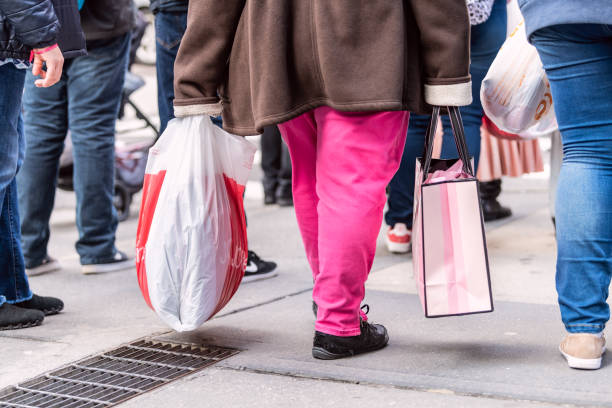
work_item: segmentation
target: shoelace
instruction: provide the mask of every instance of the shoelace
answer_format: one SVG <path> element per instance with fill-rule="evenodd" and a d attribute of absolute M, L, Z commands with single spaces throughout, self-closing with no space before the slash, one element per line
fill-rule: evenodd
<path fill-rule="evenodd" d="M 367 322 L 368 320 L 367 314 L 369 313 L 370 309 L 369 305 L 367 304 L 365 304 L 361 306 L 360 311 L 360 317 L 361 321 Z"/>
<path fill-rule="evenodd" d="M 367 315 L 369 313 L 370 309 L 369 304 L 365 304 L 361 306 L 361 310 Z"/>

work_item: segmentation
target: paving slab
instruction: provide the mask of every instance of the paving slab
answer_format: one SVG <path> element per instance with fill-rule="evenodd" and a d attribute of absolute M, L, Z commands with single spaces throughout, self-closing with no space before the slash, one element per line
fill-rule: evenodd
<path fill-rule="evenodd" d="M 133 407 L 164 408 L 171 406 L 178 408 L 207 406 L 253 408 L 265 407 L 270 408 L 304 407 L 339 408 L 408 407 L 419 408 L 439 407 L 444 408 L 468 407 L 473 408 L 512 408 L 516 407 L 537 408 L 553 408 L 559 405 L 463 396 L 440 390 L 432 390 L 422 392 L 382 386 L 365 385 L 336 381 L 330 381 L 255 373 L 226 368 L 212 368 L 181 381 L 129 401 L 121 406 L 127 408 Z"/>
<path fill-rule="evenodd" d="M 221 367 L 287 376 L 396 387 L 414 390 L 445 390 L 451 393 L 507 399 L 537 401 L 560 404 L 612 406 L 612 367 L 606 362 L 601 370 L 594 372 L 570 370 L 556 348 L 564 333 L 558 322 L 558 311 L 551 305 L 497 302 L 495 313 L 452 318 L 424 319 L 418 299 L 415 295 L 368 290 L 366 301 L 372 306 L 371 319 L 387 324 L 391 339 L 388 347 L 378 352 L 335 361 L 316 361 L 310 355 L 314 321 L 310 309 L 310 296 L 306 294 L 289 297 L 279 302 L 211 321 L 199 330 L 188 333 L 172 333 L 158 337 L 159 339 L 198 344 L 213 344 L 234 347 L 245 351 L 220 363 Z"/>

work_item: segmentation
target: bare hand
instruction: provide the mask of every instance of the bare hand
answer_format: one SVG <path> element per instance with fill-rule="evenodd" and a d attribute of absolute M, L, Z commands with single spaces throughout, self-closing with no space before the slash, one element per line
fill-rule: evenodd
<path fill-rule="evenodd" d="M 32 71 L 34 76 L 39 76 L 43 79 L 37 79 L 34 84 L 38 87 L 50 87 L 59 81 L 61 77 L 64 60 L 62 53 L 58 47 L 55 47 L 43 53 L 43 49 L 34 49 L 34 59 Z M 43 70 L 43 63 L 46 63 L 46 71 Z"/>

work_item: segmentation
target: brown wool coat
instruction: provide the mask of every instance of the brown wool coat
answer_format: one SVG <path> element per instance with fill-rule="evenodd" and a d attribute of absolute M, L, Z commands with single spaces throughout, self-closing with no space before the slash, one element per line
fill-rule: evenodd
<path fill-rule="evenodd" d="M 471 89 L 469 72 L 469 22 L 465 0 L 190 0 L 187 30 L 183 38 L 175 65 L 175 112 L 178 117 L 209 112 L 221 100 L 223 111 L 224 129 L 239 135 L 261 133 L 264 126 L 281 123 L 316 107 L 325 105 L 343 111 L 407 110 L 414 112 L 426 112 L 429 105 L 465 105 L 471 103 Z"/>

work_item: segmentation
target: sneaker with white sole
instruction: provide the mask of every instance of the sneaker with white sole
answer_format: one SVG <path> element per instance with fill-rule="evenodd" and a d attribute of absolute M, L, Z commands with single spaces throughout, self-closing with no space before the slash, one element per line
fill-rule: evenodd
<path fill-rule="evenodd" d="M 60 263 L 55 259 L 47 255 L 40 264 L 32 267 L 26 265 L 26 272 L 29 277 L 37 276 L 43 274 L 56 271 L 61 269 Z"/>
<path fill-rule="evenodd" d="M 559 350 L 567 361 L 569 367 L 578 369 L 595 370 L 601 368 L 602 357 L 606 349 L 606 342 L 603 334 L 601 336 L 589 333 L 573 333 L 568 335 L 559 346 Z"/>
<path fill-rule="evenodd" d="M 252 251 L 248 251 L 248 261 L 244 276 L 242 282 L 246 283 L 269 278 L 276 276 L 278 273 L 276 270 L 277 264 L 274 262 L 262 260 L 256 253 Z"/>
<path fill-rule="evenodd" d="M 136 267 L 134 259 L 129 258 L 126 254 L 120 251 L 117 251 L 113 258 L 107 262 L 92 264 L 82 264 L 82 274 L 92 274 L 112 272 Z"/>
<path fill-rule="evenodd" d="M 409 253 L 411 249 L 411 230 L 407 228 L 406 224 L 402 223 L 397 223 L 392 227 L 388 227 L 386 235 L 386 244 L 389 252 L 398 254 L 402 254 Z"/>

